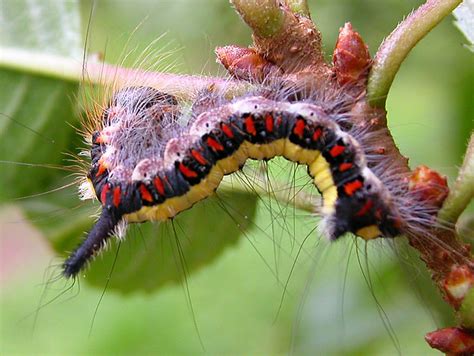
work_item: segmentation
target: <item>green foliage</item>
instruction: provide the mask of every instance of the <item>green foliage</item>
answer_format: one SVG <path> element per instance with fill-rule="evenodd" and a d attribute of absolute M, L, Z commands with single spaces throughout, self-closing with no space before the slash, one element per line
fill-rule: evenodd
<path fill-rule="evenodd" d="M 75 187 L 20 202 L 27 220 L 42 232 L 43 239 L 32 239 L 28 234 L 16 235 L 15 224 L 5 223 L 3 263 L 7 272 L 2 276 L 0 330 L 1 354 L 22 353 L 114 353 L 121 354 L 154 353 L 202 353 L 188 304 L 190 299 L 198 327 L 208 353 L 257 354 L 295 353 L 304 354 L 368 354 L 397 353 L 382 320 L 388 320 L 398 339 L 403 354 L 430 353 L 422 338 L 425 332 L 450 320 L 422 267 L 399 246 L 391 250 L 387 241 L 370 244 L 365 257 L 365 245 L 357 245 L 350 236 L 330 245 L 317 237 L 315 219 L 289 207 L 272 206 L 273 213 L 269 213 L 269 199 L 237 194 L 219 196 L 233 213 L 233 219 L 219 207 L 220 201 L 207 201 L 184 213 L 175 223 L 188 274 L 186 284 L 176 238 L 170 224 L 160 226 L 148 224 L 135 227 L 122 244 L 105 298 L 101 303 L 90 338 L 86 337 L 94 310 L 111 269 L 117 249 L 116 243 L 87 270 L 85 283 L 41 309 L 33 338 L 30 332 L 32 318 L 22 319 L 35 310 L 43 287 L 39 282 L 48 282 L 51 271 L 45 267 L 60 261 L 48 246 L 63 254 L 74 247 L 91 225 L 97 204 L 79 202 Z M 401 69 L 394 83 L 388 103 L 390 125 L 403 153 L 412 158 L 412 164 L 428 164 L 454 177 L 472 127 L 472 55 L 459 44 L 464 41 L 448 19 L 416 48 Z M 99 1 L 96 6 L 88 33 L 91 53 L 99 51 L 117 62 L 134 29 L 149 15 L 133 36 L 126 50 L 144 47 L 164 32 L 183 49 L 172 58 L 183 57 L 185 62 L 178 71 L 192 73 L 217 73 L 211 49 L 216 45 L 249 43 L 249 32 L 226 2 L 125 2 Z M 24 163 L 63 164 L 67 153 L 77 154 L 81 143 L 73 128 L 80 116 L 75 104 L 78 84 L 67 78 L 1 69 L 0 112 L 9 116 L 0 120 L 0 160 Z M 320 26 L 328 53 L 333 48 L 338 28 L 349 19 L 368 42 L 373 54 L 382 38 L 418 3 L 397 1 L 322 1 L 310 2 L 313 18 Z M 73 182 L 68 172 L 2 163 L 1 198 L 10 204 L 17 203 L 14 198 L 47 191 Z M 63 42 L 58 22 L 62 13 L 71 16 L 77 10 L 68 1 L 69 11 L 58 11 L 53 2 L 35 1 L 37 5 L 50 6 L 41 28 L 55 33 L 53 39 L 34 48 L 42 51 L 58 43 L 64 49 L 52 53 L 68 56 L 75 40 Z M 24 13 L 0 18 L 19 19 L 10 26 L 2 22 L 1 45 L 16 46 L 38 34 Z M 66 289 L 66 283 L 60 281 L 46 285 L 47 292 L 41 303 L 47 303 Z M 81 2 L 82 26 L 85 34 L 91 8 L 89 2 Z M 15 0 L 5 0 L 1 4 L 3 12 L 27 8 Z M 367 273 L 360 272 L 367 258 L 372 286 L 366 284 Z M 372 292 L 388 317 L 381 319 Z M 82 45 L 79 40 L 79 59 L 76 53 L 70 55 L 81 63 Z M 37 130 L 40 136 L 24 128 L 21 124 Z M 20 47 L 27 48 L 35 41 L 29 40 Z M 282 308 L 274 324 L 283 294 Z"/>
<path fill-rule="evenodd" d="M 22 197 L 22 207 L 26 216 L 44 235 L 58 253 L 64 257 L 77 246 L 85 231 L 89 230 L 94 222 L 90 204 L 80 203 L 75 189 L 60 189 L 75 183 L 60 167 L 70 167 L 78 173 L 83 174 L 66 161 L 65 152 L 77 155 L 78 148 L 81 144 L 79 135 L 74 128 L 80 125 L 79 110 L 75 110 L 79 83 L 64 77 L 49 78 L 46 74 L 36 74 L 4 69 L 0 91 L 0 107 L 5 108 L 1 136 L 1 159 L 8 168 L 1 176 L 0 201 L 8 202 L 17 197 Z M 109 289 L 127 292 L 142 290 L 150 291 L 171 281 L 182 282 L 184 277 L 198 268 L 210 262 L 228 246 L 234 244 L 253 217 L 256 205 L 256 197 L 241 193 L 234 193 L 225 198 L 233 201 L 233 210 L 230 214 L 249 217 L 238 226 L 222 209 L 211 208 L 209 203 L 203 203 L 180 215 L 172 224 L 159 225 L 145 224 L 133 230 L 122 249 L 134 251 L 134 264 L 124 258 L 118 260 L 114 269 L 114 278 L 109 284 Z M 19 17 L 25 22 L 44 31 L 14 37 L 19 31 L 17 22 L 8 27 L 3 47 L 15 42 L 20 47 L 25 47 L 33 56 L 37 47 L 47 54 L 60 54 L 72 57 L 79 49 L 72 47 L 66 52 L 65 41 L 80 37 L 79 28 L 69 27 L 68 21 L 79 22 L 79 10 L 77 6 L 69 6 L 68 11 L 58 12 L 54 2 L 33 2 L 20 8 L 16 2 L 7 2 L 6 11 L 8 18 Z M 111 272 L 116 250 L 112 247 L 88 269 L 86 281 L 101 288 Z M 47 190 L 52 192 L 44 197 L 25 199 L 29 196 Z M 56 14 L 51 18 L 47 17 L 35 18 L 33 12 Z M 43 44 L 44 38 L 58 37 L 52 46 Z M 64 219 L 62 212 L 75 211 L 72 218 Z M 183 230 L 187 239 L 179 241 L 178 232 L 182 235 Z M 21 17 L 21 12 L 25 7 L 31 10 Z M 143 240 L 142 244 L 135 243 L 140 235 Z M 155 237 L 146 243 L 144 237 Z"/>
<path fill-rule="evenodd" d="M 64 175 L 58 170 L 35 167 L 26 168 L 26 164 L 36 164 L 61 165 L 65 158 L 64 153 L 76 147 L 79 141 L 72 127 L 63 123 L 77 124 L 78 115 L 74 111 L 74 99 L 77 92 L 78 84 L 64 80 L 32 75 L 22 72 L 0 68 L 0 106 L 2 115 L 0 123 L 0 163 L 9 169 L 2 170 L 0 181 L 0 202 L 10 201 L 14 198 L 36 193 L 53 187 Z M 1 47 L 22 49 L 32 54 L 37 52 L 62 55 L 79 61 L 81 50 L 81 41 L 79 9 L 76 3 L 59 3 L 52 1 L 2 1 L 2 13 L 0 25 L 2 29 L 0 40 Z M 3 161 L 18 162 L 9 164 Z M 24 179 L 28 174 L 31 179 Z"/>

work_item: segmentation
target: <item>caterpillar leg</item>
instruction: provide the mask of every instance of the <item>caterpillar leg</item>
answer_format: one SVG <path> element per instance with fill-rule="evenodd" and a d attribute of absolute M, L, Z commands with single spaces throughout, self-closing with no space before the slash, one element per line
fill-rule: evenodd
<path fill-rule="evenodd" d="M 79 246 L 66 260 L 63 265 L 63 275 L 68 278 L 75 277 L 90 259 L 99 251 L 104 247 L 107 240 L 112 235 L 114 230 L 121 218 L 118 214 L 110 209 L 104 207 L 98 221 L 96 223 L 83 242 Z"/>

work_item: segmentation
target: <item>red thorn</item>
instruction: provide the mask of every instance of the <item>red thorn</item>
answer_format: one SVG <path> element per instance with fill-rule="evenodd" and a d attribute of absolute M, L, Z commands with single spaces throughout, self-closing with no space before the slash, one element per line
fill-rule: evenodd
<path fill-rule="evenodd" d="M 348 21 L 340 31 L 333 55 L 333 62 L 337 80 L 340 85 L 361 81 L 365 82 L 371 61 L 370 55 L 367 47 L 360 35 L 355 31 L 353 29 L 351 24 Z"/>
<path fill-rule="evenodd" d="M 418 167 L 413 171 L 408 183 L 409 190 L 417 195 L 419 200 L 431 203 L 437 207 L 441 207 L 449 192 L 449 190 L 446 177 L 441 176 L 439 173 L 423 165 Z"/>
<path fill-rule="evenodd" d="M 257 50 L 250 48 L 245 48 L 232 45 L 222 47 L 216 47 L 215 52 L 217 57 L 217 61 L 221 63 L 231 75 L 239 79 L 248 80 L 262 80 L 273 71 L 278 71 L 277 66 L 268 61 L 255 51 Z"/>
<path fill-rule="evenodd" d="M 443 283 L 443 287 L 445 291 L 450 303 L 457 308 L 461 305 L 465 297 L 468 292 L 474 285 L 474 274 L 467 266 L 463 265 L 454 265 L 451 269 L 450 273 L 446 278 Z"/>
<path fill-rule="evenodd" d="M 472 355 L 474 352 L 474 335 L 470 332 L 464 329 L 454 327 L 441 329 L 428 333 L 425 337 L 425 339 L 432 348 L 437 349 L 448 354 L 463 355 Z"/>
<path fill-rule="evenodd" d="M 382 155 L 385 154 L 386 151 L 384 147 L 379 147 L 377 148 L 373 151 L 377 154 L 378 154 Z"/>

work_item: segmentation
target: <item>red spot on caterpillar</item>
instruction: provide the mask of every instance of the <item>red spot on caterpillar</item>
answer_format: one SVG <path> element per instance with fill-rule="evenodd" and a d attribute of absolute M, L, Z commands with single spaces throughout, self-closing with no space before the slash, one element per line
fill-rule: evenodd
<path fill-rule="evenodd" d="M 368 199 L 364 205 L 356 214 L 357 217 L 360 217 L 366 215 L 370 210 L 373 206 L 374 204 L 372 200 L 370 199 Z"/>
<path fill-rule="evenodd" d="M 211 137 L 208 137 L 206 143 L 215 151 L 220 151 L 224 150 L 224 147 L 217 141 Z"/>
<path fill-rule="evenodd" d="M 106 169 L 105 165 L 104 165 L 100 163 L 99 162 L 98 172 L 97 170 L 96 177 L 97 177 L 103 174 L 106 170 Z"/>
<path fill-rule="evenodd" d="M 104 143 L 104 139 L 102 135 L 98 135 L 100 136 L 97 136 L 94 143 L 99 144 L 100 144 Z"/>
<path fill-rule="evenodd" d="M 273 132 L 273 128 L 274 126 L 273 122 L 273 118 L 271 114 L 267 114 L 265 119 L 266 131 L 270 133 Z"/>
<path fill-rule="evenodd" d="M 253 115 L 248 115 L 245 119 L 244 124 L 245 122 L 245 127 L 247 132 L 253 136 L 256 136 L 257 133 L 255 128 L 254 119 L 252 116 Z"/>
<path fill-rule="evenodd" d="M 226 136 L 232 139 L 233 137 L 234 139 L 234 134 L 232 130 L 228 125 L 224 124 L 222 124 L 221 127 L 223 131 Z"/>
<path fill-rule="evenodd" d="M 120 186 L 116 186 L 113 191 L 113 204 L 117 209 L 121 201 L 121 191 Z"/>
<path fill-rule="evenodd" d="M 106 203 L 107 195 L 110 189 L 110 184 L 108 183 L 106 184 L 105 184 L 101 192 L 100 199 L 100 200 L 104 206 Z"/>
<path fill-rule="evenodd" d="M 181 162 L 180 161 L 179 168 L 180 172 L 187 178 L 195 178 L 199 175 L 196 172 L 187 167 Z"/>
<path fill-rule="evenodd" d="M 293 133 L 299 137 L 301 139 L 303 139 L 304 132 L 305 126 L 305 121 L 301 119 L 299 119 L 298 121 L 297 119 L 295 126 L 293 130 Z"/>
<path fill-rule="evenodd" d="M 342 172 L 346 171 L 352 168 L 353 167 L 353 163 L 343 163 L 339 165 L 339 171 Z"/>
<path fill-rule="evenodd" d="M 208 164 L 207 160 L 196 150 L 192 149 L 194 150 L 191 150 L 191 154 L 196 161 L 201 164 L 204 165 Z"/>
<path fill-rule="evenodd" d="M 141 184 L 139 187 L 140 194 L 143 200 L 145 200 L 149 202 L 153 202 L 153 198 L 151 194 L 144 184 Z"/>
<path fill-rule="evenodd" d="M 321 128 L 317 128 L 314 132 L 312 139 L 313 141 L 317 141 L 320 137 L 322 133 L 322 132 Z"/>
<path fill-rule="evenodd" d="M 280 127 L 282 123 L 282 121 L 283 121 L 281 116 L 278 116 L 276 122 L 277 126 Z"/>
<path fill-rule="evenodd" d="M 336 145 L 330 150 L 330 154 L 332 157 L 336 157 L 343 153 L 345 149 L 345 147 L 340 145 Z"/>
<path fill-rule="evenodd" d="M 160 177 L 156 177 L 153 181 L 155 187 L 160 195 L 164 196 L 165 194 L 163 183 Z"/>
<path fill-rule="evenodd" d="M 348 196 L 352 196 L 358 189 L 362 188 L 363 185 L 361 181 L 360 180 L 356 180 L 345 184 L 344 186 L 344 190 L 345 192 Z"/>

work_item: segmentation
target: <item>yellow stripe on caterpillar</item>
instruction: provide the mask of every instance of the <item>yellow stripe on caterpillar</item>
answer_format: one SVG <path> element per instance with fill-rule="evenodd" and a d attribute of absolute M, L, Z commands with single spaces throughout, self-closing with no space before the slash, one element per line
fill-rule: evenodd
<path fill-rule="evenodd" d="M 278 139 L 271 143 L 265 144 L 254 144 L 247 142 L 243 143 L 247 148 L 249 158 L 259 160 L 270 159 L 277 156 L 281 156 L 283 154 L 285 147 L 285 139 Z"/>
<path fill-rule="evenodd" d="M 305 149 L 298 145 L 293 143 L 289 139 L 285 139 L 285 145 L 283 155 L 285 158 L 291 161 L 309 165 L 313 162 L 320 156 L 320 152 L 317 150 Z"/>
<path fill-rule="evenodd" d="M 314 162 L 310 163 L 309 168 L 309 172 L 312 177 L 317 177 L 320 173 L 324 171 L 328 171 L 330 168 L 329 164 L 326 160 L 322 155 L 319 155 Z"/>
<path fill-rule="evenodd" d="M 334 212 L 337 198 L 337 188 L 335 187 L 327 161 L 321 156 L 319 151 L 313 150 L 303 149 L 285 139 L 281 139 L 269 144 L 261 145 L 245 143 L 231 156 L 217 162 L 215 166 L 211 169 L 207 177 L 203 179 L 200 183 L 195 185 L 185 194 L 181 196 L 167 199 L 165 202 L 155 206 L 144 206 L 139 211 L 129 214 L 124 215 L 124 219 L 129 223 L 149 221 L 164 221 L 189 208 L 197 202 L 213 194 L 214 190 L 218 187 L 224 175 L 232 173 L 238 170 L 245 162 L 246 158 L 261 159 L 269 159 L 277 156 L 284 151 L 290 155 L 298 162 L 309 164 L 310 170 L 319 172 L 314 179 L 314 183 L 322 193 L 323 197 L 323 212 L 330 214 Z"/>
<path fill-rule="evenodd" d="M 129 214 L 124 215 L 124 218 L 127 222 L 132 223 L 148 221 L 164 221 L 175 216 L 179 213 L 189 208 L 197 202 L 213 194 L 214 190 L 218 187 L 224 175 L 221 168 L 216 164 L 211 170 L 206 178 L 202 180 L 199 184 L 195 185 L 184 195 L 167 199 L 165 202 L 154 206 L 143 206 L 139 211 Z M 230 157 L 221 161 L 225 166 L 225 161 L 229 159 Z"/>
<path fill-rule="evenodd" d="M 333 183 L 333 185 L 322 192 L 323 202 L 322 213 L 325 214 L 329 215 L 334 213 L 335 211 L 335 207 L 338 196 L 337 189 L 337 188 Z"/>

